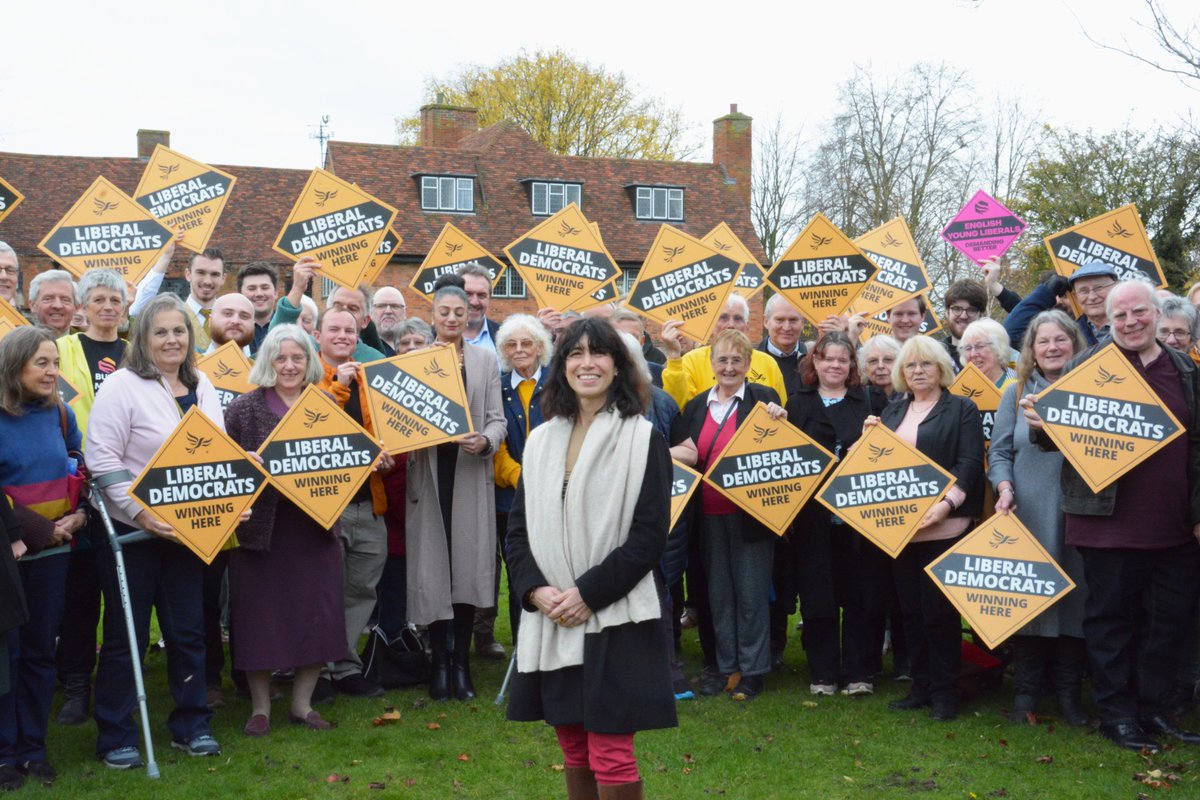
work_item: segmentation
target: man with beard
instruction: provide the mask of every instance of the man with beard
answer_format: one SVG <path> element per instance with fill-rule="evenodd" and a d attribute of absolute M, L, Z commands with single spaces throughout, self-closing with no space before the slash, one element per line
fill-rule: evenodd
<path fill-rule="evenodd" d="M 374 295 L 370 314 L 384 348 L 384 354 L 389 357 L 396 355 L 398 344 L 397 332 L 406 319 L 406 302 L 400 290 L 390 286 L 385 286 L 378 289 Z"/>
<path fill-rule="evenodd" d="M 209 331 L 212 339 L 205 353 L 212 352 L 229 341 L 235 342 L 247 357 L 251 357 L 251 347 L 255 334 L 255 308 L 251 300 L 239 293 L 231 293 L 220 296 L 213 305 L 209 322 Z"/>

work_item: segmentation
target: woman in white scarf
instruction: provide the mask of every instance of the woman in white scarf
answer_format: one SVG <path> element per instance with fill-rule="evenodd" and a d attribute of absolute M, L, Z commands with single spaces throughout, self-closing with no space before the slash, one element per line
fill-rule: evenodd
<path fill-rule="evenodd" d="M 524 606 L 517 645 L 517 671 L 507 718 L 519 721 L 543 720 L 554 726 L 563 751 L 569 798 L 642 798 L 642 788 L 633 751 L 634 731 L 676 726 L 674 699 L 660 624 L 659 590 L 652 571 L 664 549 L 668 531 L 670 459 L 666 444 L 642 416 L 650 393 L 613 327 L 600 319 L 578 320 L 560 337 L 542 397 L 546 421 L 531 433 L 525 452 L 522 477 L 509 518 L 507 553 L 511 581 Z"/>

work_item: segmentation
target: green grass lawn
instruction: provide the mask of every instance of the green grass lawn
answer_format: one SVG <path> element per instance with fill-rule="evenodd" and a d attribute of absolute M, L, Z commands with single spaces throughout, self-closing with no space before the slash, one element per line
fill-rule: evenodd
<path fill-rule="evenodd" d="M 1071 729 L 1049 720 L 1037 726 L 1010 726 L 1004 715 L 1009 689 L 969 702 L 956 723 L 933 723 L 924 713 L 888 711 L 885 702 L 903 694 L 907 685 L 884 680 L 873 697 L 810 698 L 802 650 L 795 636 L 788 646 L 785 670 L 769 678 L 767 694 L 746 705 L 721 697 L 680 703 L 678 729 L 638 734 L 637 747 L 648 798 L 1077 798 L 1200 797 L 1195 749 L 1181 747 L 1150 758 L 1118 749 L 1092 731 Z M 563 798 L 560 754 L 552 731 L 543 725 L 507 723 L 494 700 L 505 665 L 477 660 L 473 668 L 480 699 L 472 704 L 428 702 L 423 689 L 395 691 L 377 700 L 339 698 L 319 710 L 339 726 L 331 732 L 312 732 L 286 723 L 286 699 L 274 703 L 274 729 L 268 737 L 251 740 L 240 733 L 250 708 L 225 685 L 230 704 L 216 713 L 213 730 L 226 752 L 215 759 L 189 758 L 170 748 L 165 719 L 170 707 L 162 653 L 149 656 L 150 707 L 161 779 L 151 782 L 142 771 L 122 773 L 106 769 L 94 757 L 94 724 L 65 728 L 52 723 L 50 755 L 61 776 L 55 790 L 62 797 L 147 798 Z M 684 639 L 689 674 L 696 674 L 699 655 L 694 631 Z M 1134 776 L 1154 777 L 1153 769 L 1169 779 L 1171 790 L 1151 788 Z M 385 725 L 372 723 L 391 706 L 401 713 L 401 722 Z M 25 787 L 26 794 L 42 793 L 41 787 Z"/>

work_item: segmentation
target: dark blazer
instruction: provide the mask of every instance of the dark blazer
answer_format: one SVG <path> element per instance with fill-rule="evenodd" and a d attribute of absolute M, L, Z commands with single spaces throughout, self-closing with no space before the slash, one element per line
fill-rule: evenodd
<path fill-rule="evenodd" d="M 798 367 L 799 361 L 807 354 L 807 347 L 803 341 L 798 341 L 796 352 L 790 356 L 777 356 L 770 352 L 767 346 L 770 337 L 764 337 L 755 349 L 772 356 L 776 361 L 781 371 L 785 387 L 789 397 L 801 388 L 802 382 Z M 782 398 L 780 402 L 786 402 L 787 398 Z"/>
<path fill-rule="evenodd" d="M 684 428 L 692 440 L 699 448 L 699 438 L 708 411 L 707 400 L 709 391 L 705 390 L 694 397 L 686 404 L 682 412 Z M 741 425 L 758 402 L 769 402 L 782 403 L 775 390 L 767 386 L 746 381 L 744 398 L 736 407 L 735 427 Z M 757 541 L 766 538 L 775 538 L 775 534 L 744 511 L 738 511 L 742 518 L 742 526 L 743 536 L 750 541 Z M 693 519 L 698 519 L 700 513 L 701 491 L 697 490 L 690 503 Z M 697 470 L 704 472 L 711 465 L 698 463 Z M 698 453 L 698 459 L 704 459 L 708 454 L 702 451 Z"/>
<path fill-rule="evenodd" d="M 28 621 L 28 612 L 19 571 L 11 549 L 12 543 L 22 540 L 21 529 L 14 516 L 7 496 L 0 491 L 0 635 L 19 627 Z"/>
<path fill-rule="evenodd" d="M 949 516 L 976 518 L 982 513 L 984 486 L 984 442 L 982 420 L 977 408 L 972 401 L 943 389 L 937 403 L 918 427 L 917 449 L 953 475 L 959 488 L 966 493 L 966 500 Z M 913 396 L 907 393 L 902 398 L 888 405 L 880 416 L 881 422 L 894 431 L 903 420 Z"/>
<path fill-rule="evenodd" d="M 257 451 L 281 420 L 268 407 L 266 401 L 266 389 L 259 388 L 233 399 L 224 414 L 226 432 L 242 449 Z M 236 530 L 239 546 L 252 551 L 269 551 L 273 531 L 275 527 L 276 510 L 279 502 L 291 502 L 268 482 L 253 506 L 253 513 L 248 521 L 239 524 Z M 340 537 L 340 523 L 336 522 L 330 530 L 332 535 Z"/>
<path fill-rule="evenodd" d="M 525 411 L 518 391 L 511 386 L 512 370 L 501 373 L 502 403 L 507 426 L 507 432 L 505 441 L 510 457 L 518 463 L 522 463 L 523 453 L 527 438 L 526 434 Z M 543 367 L 530 400 L 529 419 L 530 432 L 544 421 L 541 406 L 541 396 L 549 371 L 549 367 Z M 514 488 L 498 488 L 496 490 L 496 509 L 498 513 L 507 513 L 510 509 L 515 492 Z"/>
<path fill-rule="evenodd" d="M 789 422 L 824 447 L 840 457 L 856 442 L 861 435 L 863 420 L 869 415 L 880 415 L 888 402 L 882 391 L 874 387 L 848 388 L 844 400 L 829 407 L 825 406 L 816 385 L 802 385 L 798 391 L 789 397 L 786 406 Z M 840 442 L 841 448 L 840 453 L 836 449 Z"/>

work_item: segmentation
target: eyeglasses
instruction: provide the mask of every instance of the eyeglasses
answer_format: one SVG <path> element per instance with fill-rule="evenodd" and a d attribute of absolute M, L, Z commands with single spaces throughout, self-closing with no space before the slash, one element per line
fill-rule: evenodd
<path fill-rule="evenodd" d="M 978 352 L 979 353 L 983 353 L 990 350 L 990 345 L 983 343 L 979 343 L 977 344 L 963 345 L 958 348 L 961 353 L 970 354 Z"/>
<path fill-rule="evenodd" d="M 512 340 L 510 339 L 504 343 L 503 348 L 505 350 L 513 350 L 520 349 L 531 350 L 535 348 L 535 343 L 532 339 Z"/>
<path fill-rule="evenodd" d="M 387 310 L 401 310 L 406 309 L 406 305 L 393 303 L 377 303 L 373 306 L 378 309 Z"/>
<path fill-rule="evenodd" d="M 1176 342 L 1189 340 L 1192 338 L 1190 332 L 1186 330 L 1168 330 L 1160 329 L 1158 332 L 1159 337 L 1165 341 L 1171 339 L 1178 341 Z"/>
<path fill-rule="evenodd" d="M 1077 287 L 1072 290 L 1075 295 L 1080 298 L 1085 298 L 1091 296 L 1100 296 L 1107 293 L 1116 282 L 1113 281 L 1108 283 L 1090 287 Z"/>
<path fill-rule="evenodd" d="M 950 306 L 947 310 L 950 316 L 971 318 L 971 319 L 979 317 L 981 311 L 971 306 Z"/>
<path fill-rule="evenodd" d="M 933 371 L 937 366 L 934 362 L 928 361 L 922 361 L 918 362 L 912 362 L 904 364 L 902 368 L 905 372 L 910 372 L 918 370 L 925 371 Z"/>

